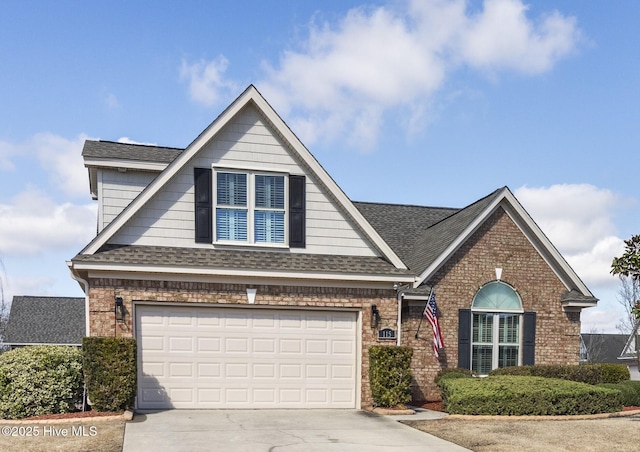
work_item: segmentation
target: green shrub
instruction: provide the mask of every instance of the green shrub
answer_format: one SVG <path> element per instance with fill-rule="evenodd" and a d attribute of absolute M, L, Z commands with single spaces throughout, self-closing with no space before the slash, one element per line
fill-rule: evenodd
<path fill-rule="evenodd" d="M 484 378 L 462 379 L 444 379 L 440 381 L 444 406 L 447 412 L 454 414 L 493 415 L 557 415 L 588 414 L 620 411 L 622 407 L 621 391 L 576 382 L 540 377 L 518 376 L 491 376 Z"/>
<path fill-rule="evenodd" d="M 630 380 L 630 373 L 627 366 L 623 364 L 608 364 L 597 364 L 601 370 L 601 383 L 618 383 Z"/>
<path fill-rule="evenodd" d="M 15 419 L 44 414 L 75 412 L 82 401 L 82 374 L 81 353 L 76 347 L 60 346 L 35 346 L 16 349 L 0 354 L 0 418 Z"/>
<path fill-rule="evenodd" d="M 133 406 L 136 390 L 137 378 L 136 345 L 135 339 L 127 338 L 84 337 L 83 342 L 83 369 L 89 397 L 93 408 L 99 411 L 119 411 Z"/>
<path fill-rule="evenodd" d="M 591 384 L 593 385 L 603 383 L 602 378 L 602 368 L 597 364 L 587 364 L 583 365 L 543 365 L 507 367 L 493 370 L 489 375 L 502 375 L 535 376 L 573 381 Z"/>
<path fill-rule="evenodd" d="M 600 387 L 605 387 L 611 389 L 620 391 L 622 400 L 622 404 L 625 406 L 636 406 L 640 405 L 640 396 L 632 386 L 626 385 L 622 383 L 604 383 L 597 386 Z"/>
<path fill-rule="evenodd" d="M 444 368 L 439 371 L 433 381 L 438 385 L 441 379 L 452 378 L 468 378 L 473 376 L 473 372 L 471 370 L 463 368 L 454 368 Z"/>
<path fill-rule="evenodd" d="M 411 394 L 412 374 L 410 368 L 411 359 L 413 354 L 413 349 L 409 347 L 385 346 L 380 346 L 374 345 L 369 348 L 369 357 L 370 361 L 369 372 L 369 376 L 373 401 L 375 405 L 385 407 L 393 407 L 399 405 L 408 403 L 411 398 Z"/>
<path fill-rule="evenodd" d="M 638 397 L 640 397 L 640 381 L 628 380 L 619 383 L 621 384 L 630 387 L 638 394 Z M 638 403 L 637 406 L 640 406 L 640 403 Z"/>

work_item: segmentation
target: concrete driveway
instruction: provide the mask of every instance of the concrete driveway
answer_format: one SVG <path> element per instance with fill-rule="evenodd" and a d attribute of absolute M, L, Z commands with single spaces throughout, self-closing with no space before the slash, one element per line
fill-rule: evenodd
<path fill-rule="evenodd" d="M 463 451 L 468 450 L 400 423 L 390 417 L 357 410 L 168 410 L 135 415 L 134 420 L 126 424 L 123 452 L 180 451 L 244 451 L 259 452 L 366 451 L 401 451 L 405 452 L 424 451 Z"/>

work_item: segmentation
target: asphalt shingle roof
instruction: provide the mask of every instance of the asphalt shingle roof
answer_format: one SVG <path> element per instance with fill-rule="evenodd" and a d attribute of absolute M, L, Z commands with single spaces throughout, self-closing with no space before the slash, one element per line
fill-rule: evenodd
<path fill-rule="evenodd" d="M 387 204 L 363 203 L 358 202 L 354 203 L 360 211 L 381 236 L 391 247 L 407 266 L 417 274 L 421 273 L 459 236 L 498 195 L 502 189 L 498 189 L 491 194 L 462 209 L 451 208 L 411 206 Z"/>
<path fill-rule="evenodd" d="M 210 249 L 129 245 L 125 246 L 107 245 L 93 255 L 81 254 L 73 258 L 73 263 L 92 263 L 99 264 L 114 263 L 132 265 L 203 268 L 221 268 L 235 270 L 258 270 L 292 272 L 308 272 L 385 275 L 409 275 L 410 271 L 398 269 L 384 259 L 376 257 L 348 256 L 290 253 L 286 252 L 217 250 Z"/>
<path fill-rule="evenodd" d="M 581 337 L 587 350 L 587 354 L 588 362 L 595 363 L 622 363 L 617 359 L 621 354 L 628 340 L 629 335 L 623 334 L 581 334 Z"/>
<path fill-rule="evenodd" d="M 52 297 L 14 296 L 12 303 L 4 342 L 8 344 L 59 344 L 80 345 L 85 334 L 85 317 L 84 298 L 66 297 Z"/>
<path fill-rule="evenodd" d="M 82 152 L 82 156 L 86 158 L 116 159 L 131 160 L 158 163 L 170 163 L 179 155 L 184 149 L 146 145 L 120 143 L 108 141 L 98 141 L 86 140 Z"/>

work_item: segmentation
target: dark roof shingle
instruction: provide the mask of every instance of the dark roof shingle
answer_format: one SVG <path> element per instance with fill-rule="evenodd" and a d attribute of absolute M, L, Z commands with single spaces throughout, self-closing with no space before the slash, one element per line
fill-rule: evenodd
<path fill-rule="evenodd" d="M 80 254 L 73 258 L 73 263 L 93 263 L 97 264 L 114 263 L 131 265 L 202 268 L 221 268 L 233 270 L 258 270 L 292 272 L 308 272 L 385 275 L 409 275 L 409 271 L 396 268 L 384 259 L 376 257 L 348 256 L 243 250 L 239 251 L 220 249 L 186 248 L 131 245 L 122 246 L 108 245 L 92 255 Z"/>
<path fill-rule="evenodd" d="M 158 163 L 170 163 L 179 155 L 183 152 L 183 149 L 157 146 L 111 142 L 112 141 L 98 141 L 86 140 L 83 148 L 82 155 L 85 158 L 116 159 L 140 161 Z"/>
<path fill-rule="evenodd" d="M 4 343 L 9 344 L 57 344 L 80 345 L 85 334 L 85 298 L 67 297 L 52 297 L 14 296 L 12 303 Z"/>

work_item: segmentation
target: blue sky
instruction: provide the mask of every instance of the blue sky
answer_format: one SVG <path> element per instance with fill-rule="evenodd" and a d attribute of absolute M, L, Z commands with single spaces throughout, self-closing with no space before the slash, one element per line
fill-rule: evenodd
<path fill-rule="evenodd" d="M 616 300 L 619 282 L 608 273 L 611 259 L 623 251 L 622 240 L 640 232 L 637 159 L 640 137 L 640 44 L 636 34 L 640 2 L 555 2 L 507 0 L 480 1 L 326 1 L 162 2 L 0 1 L 0 257 L 4 263 L 3 286 L 6 295 L 83 295 L 68 275 L 66 264 L 96 233 L 95 204 L 89 197 L 87 174 L 79 154 L 86 138 L 185 147 L 249 84 L 253 82 L 343 189 L 354 200 L 455 207 L 462 207 L 507 184 L 598 298 L 599 306 L 583 312 L 583 331 L 613 332 L 622 311 Z"/>

